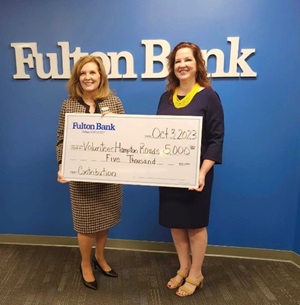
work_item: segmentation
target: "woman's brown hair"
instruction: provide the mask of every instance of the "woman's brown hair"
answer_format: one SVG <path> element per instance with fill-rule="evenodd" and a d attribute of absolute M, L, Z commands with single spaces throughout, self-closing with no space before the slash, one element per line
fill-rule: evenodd
<path fill-rule="evenodd" d="M 200 48 L 196 44 L 189 42 L 181 42 L 176 45 L 167 58 L 168 60 L 168 69 L 169 73 L 167 77 L 168 82 L 166 87 L 170 94 L 171 99 L 175 90 L 179 85 L 179 81 L 174 72 L 174 67 L 176 54 L 179 49 L 184 48 L 190 48 L 196 61 L 197 72 L 196 73 L 196 83 L 203 87 L 207 88 L 211 88 L 209 77 L 208 79 L 205 63 Z"/>
<path fill-rule="evenodd" d="M 83 97 L 83 90 L 79 80 L 82 67 L 86 64 L 92 62 L 96 64 L 98 68 L 98 71 L 100 75 L 100 83 L 97 92 L 93 98 L 95 100 L 101 100 L 106 98 L 113 93 L 110 89 L 107 76 L 104 65 L 102 61 L 99 57 L 89 55 L 80 58 L 75 64 L 72 71 L 71 76 L 67 84 L 67 87 L 69 95 L 72 98 L 78 99 Z"/>

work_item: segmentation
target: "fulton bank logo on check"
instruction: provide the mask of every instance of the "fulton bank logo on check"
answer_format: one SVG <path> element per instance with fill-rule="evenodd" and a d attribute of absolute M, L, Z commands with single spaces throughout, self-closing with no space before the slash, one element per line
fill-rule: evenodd
<path fill-rule="evenodd" d="M 112 123 L 108 124 L 97 123 L 93 124 L 87 124 L 83 122 L 73 122 L 72 125 L 72 129 L 87 130 L 100 130 L 111 131 L 115 131 L 115 124 Z"/>

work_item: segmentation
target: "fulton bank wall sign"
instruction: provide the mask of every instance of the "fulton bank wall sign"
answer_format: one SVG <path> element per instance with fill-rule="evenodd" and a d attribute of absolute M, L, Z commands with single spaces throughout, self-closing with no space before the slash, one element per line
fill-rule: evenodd
<path fill-rule="evenodd" d="M 14 48 L 16 72 L 13 76 L 14 79 L 30 79 L 29 70 L 35 70 L 37 76 L 41 79 L 69 79 L 71 72 L 71 60 L 75 63 L 79 58 L 90 53 L 82 52 L 80 47 L 76 47 L 74 50 L 70 50 L 70 42 L 62 41 L 64 42 L 57 42 L 58 47 L 60 48 L 59 53 L 48 53 L 44 54 L 39 52 L 37 42 L 17 42 L 9 44 Z M 225 71 L 225 53 L 220 49 L 202 50 L 203 56 L 207 64 L 209 58 L 214 58 L 215 62 L 215 71 L 209 71 L 209 77 L 218 78 L 230 78 L 234 77 L 249 78 L 255 78 L 258 74 L 251 69 L 247 59 L 255 54 L 255 48 L 246 49 L 240 47 L 240 37 L 227 37 L 227 42 L 230 42 L 230 47 L 228 71 Z M 167 40 L 141 40 L 141 44 L 145 47 L 145 70 L 140 75 L 142 79 L 156 79 L 165 78 L 168 74 L 166 57 L 171 52 L 171 47 Z M 127 51 L 105 53 L 97 51 L 90 54 L 91 55 L 99 56 L 103 61 L 109 79 L 134 79 L 138 78 L 135 69 L 134 55 Z M 121 60 L 125 62 L 125 69 L 124 73 L 120 73 L 119 68 L 119 63 Z M 161 70 L 156 72 L 158 63 L 161 67 Z M 161 52 L 157 56 L 157 47 Z M 62 63 L 60 69 L 58 62 Z"/>

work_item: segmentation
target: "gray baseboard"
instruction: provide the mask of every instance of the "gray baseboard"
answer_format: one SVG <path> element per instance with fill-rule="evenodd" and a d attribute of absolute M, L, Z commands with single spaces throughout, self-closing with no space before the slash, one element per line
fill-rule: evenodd
<path fill-rule="evenodd" d="M 206 253 L 207 256 L 221 256 L 254 259 L 269 260 L 284 261 L 292 263 L 299 267 L 300 267 L 300 255 L 292 251 L 264 249 L 224 246 L 212 245 L 208 245 Z M 0 234 L 0 244 L 38 245 L 43 246 L 58 246 L 77 247 L 78 245 L 76 237 L 53 236 L 28 235 Z M 156 252 L 176 253 L 173 243 L 169 242 L 138 241 L 131 240 L 109 239 L 108 238 L 106 248 L 121 250 L 143 251 Z"/>

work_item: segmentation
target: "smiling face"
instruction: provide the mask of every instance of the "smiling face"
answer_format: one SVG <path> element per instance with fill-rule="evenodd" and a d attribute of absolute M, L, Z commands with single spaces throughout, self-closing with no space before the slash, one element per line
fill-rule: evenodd
<path fill-rule="evenodd" d="M 97 92 L 98 88 L 99 88 L 101 76 L 100 75 L 97 64 L 93 62 L 88 62 L 81 68 L 80 73 L 79 81 L 84 93 L 88 93 L 91 94 Z"/>
<path fill-rule="evenodd" d="M 185 47 L 178 50 L 175 56 L 174 69 L 175 76 L 177 77 L 180 82 L 195 82 L 196 80 L 196 74 L 197 70 L 196 65 L 196 61 L 194 57 L 192 49 L 187 47 Z"/>

